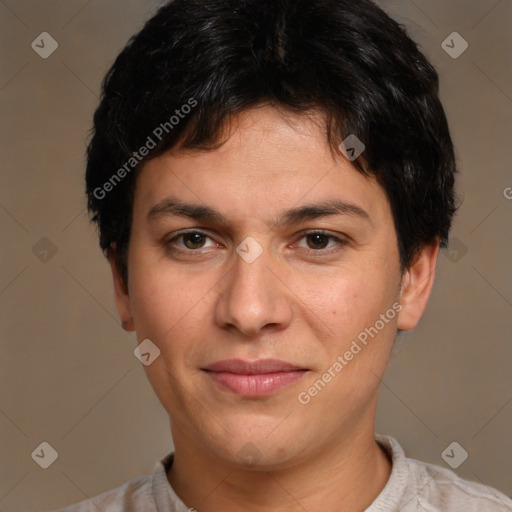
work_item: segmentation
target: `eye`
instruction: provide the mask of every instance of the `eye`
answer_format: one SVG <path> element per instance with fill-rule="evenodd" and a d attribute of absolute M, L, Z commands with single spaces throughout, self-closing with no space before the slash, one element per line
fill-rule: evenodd
<path fill-rule="evenodd" d="M 201 250 L 220 246 L 212 238 L 202 231 L 192 230 L 193 231 L 181 232 L 165 240 L 164 244 L 168 250 L 178 253 L 201 253 Z M 314 253 L 329 253 L 337 251 L 343 246 L 348 244 L 347 240 L 338 237 L 326 232 L 318 230 L 304 233 L 299 239 L 302 243 L 303 239 L 306 244 L 298 243 L 295 247 Z"/>
<path fill-rule="evenodd" d="M 192 251 L 205 248 L 206 240 L 212 240 L 209 236 L 202 232 L 198 231 L 190 231 L 188 232 L 182 232 L 176 235 L 170 239 L 166 241 L 166 245 L 170 246 L 177 247 L 177 250 L 183 250 L 183 246 L 185 251 Z M 178 244 L 177 241 L 181 239 L 183 244 Z M 216 246 L 216 244 L 214 243 L 208 247 Z"/>
<path fill-rule="evenodd" d="M 329 242 L 329 236 L 322 233 L 310 233 L 305 236 L 307 243 L 310 248 L 317 249 L 324 249 Z"/>
<path fill-rule="evenodd" d="M 335 236 L 331 234 L 321 231 L 312 231 L 305 234 L 300 238 L 306 240 L 307 249 L 317 252 L 323 251 L 324 252 L 332 252 L 329 250 L 325 251 L 326 248 L 330 248 L 338 246 L 342 246 L 348 244 L 347 240 L 342 239 Z"/>

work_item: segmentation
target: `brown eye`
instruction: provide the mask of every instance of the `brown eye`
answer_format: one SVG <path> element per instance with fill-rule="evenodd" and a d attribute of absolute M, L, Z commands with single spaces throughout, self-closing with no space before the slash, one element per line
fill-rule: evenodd
<path fill-rule="evenodd" d="M 218 255 L 218 250 L 223 248 L 222 244 L 218 243 L 208 233 L 192 229 L 188 231 L 177 232 L 170 234 L 162 240 L 162 248 L 169 257 L 179 260 L 187 259 L 191 260 L 202 261 L 213 256 L 217 253 Z"/>
<path fill-rule="evenodd" d="M 312 249 L 324 249 L 327 245 L 331 236 L 321 233 L 312 233 L 305 236 L 308 242 L 308 247 Z"/>
<path fill-rule="evenodd" d="M 183 244 L 189 249 L 196 249 L 200 248 L 204 245 L 206 236 L 200 233 L 195 232 L 191 233 L 185 233 L 181 235 L 177 238 L 183 237 Z"/>

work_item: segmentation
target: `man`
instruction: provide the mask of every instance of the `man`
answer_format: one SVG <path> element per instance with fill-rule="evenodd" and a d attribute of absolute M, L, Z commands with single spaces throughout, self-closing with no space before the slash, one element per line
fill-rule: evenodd
<path fill-rule="evenodd" d="M 406 458 L 396 439 L 374 433 L 378 392 L 397 330 L 413 330 L 423 313 L 432 288 L 439 248 L 445 245 L 455 208 L 454 189 L 455 159 L 445 115 L 438 98 L 438 75 L 402 28 L 369 0 L 176 0 L 163 7 L 125 47 L 105 79 L 103 97 L 94 119 L 94 135 L 88 149 L 87 182 L 88 204 L 113 273 L 117 308 L 125 330 L 136 332 L 145 372 L 169 416 L 175 450 L 158 464 L 154 474 L 141 477 L 65 511 L 299 511 L 512 511 L 512 501 L 497 490 L 460 479 L 452 471 Z"/>

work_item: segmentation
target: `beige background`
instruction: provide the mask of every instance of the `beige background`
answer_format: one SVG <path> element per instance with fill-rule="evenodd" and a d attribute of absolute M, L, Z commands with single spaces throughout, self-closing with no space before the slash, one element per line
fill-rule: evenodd
<path fill-rule="evenodd" d="M 88 498 L 151 470 L 157 461 L 172 448 L 168 419 L 147 382 L 141 365 L 133 354 L 136 338 L 120 329 L 113 301 L 109 272 L 86 216 L 83 183 L 85 143 L 103 75 L 130 35 L 136 31 L 160 2 L 136 0 L 8 0 L 0 3 L 0 140 L 0 222 L 2 238 L 0 277 L 1 344 L 0 349 L 0 511 L 44 511 Z M 421 326 L 400 338 L 382 386 L 377 430 L 398 437 L 408 456 L 446 466 L 440 454 L 454 440 L 468 451 L 469 457 L 456 471 L 464 477 L 489 484 L 512 496 L 512 313 L 511 238 L 512 198 L 511 147 L 512 119 L 511 0 L 382 0 L 380 4 L 407 27 L 440 72 L 442 95 L 451 126 L 461 171 L 457 188 L 464 201 L 454 226 L 452 252 L 440 255 L 437 283 Z M 31 453 L 45 440 L 58 451 L 58 459 L 45 471 L 32 460 Z M 44 30 L 59 42 L 58 49 L 45 61 L 31 47 L 31 42 Z M 468 50 L 455 60 L 442 49 L 441 42 L 455 30 L 470 44 Z"/>

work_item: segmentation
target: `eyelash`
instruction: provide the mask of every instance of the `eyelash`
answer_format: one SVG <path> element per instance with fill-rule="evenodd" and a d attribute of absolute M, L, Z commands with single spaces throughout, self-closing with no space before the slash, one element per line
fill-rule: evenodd
<path fill-rule="evenodd" d="M 327 237 L 327 242 L 334 241 L 338 247 L 327 249 L 305 249 L 308 253 L 322 254 L 326 255 L 337 251 L 342 247 L 348 244 L 348 240 L 337 237 L 327 232 L 320 230 L 313 230 L 302 233 L 300 239 L 306 238 L 307 236 L 320 235 Z M 198 234 L 210 239 L 213 239 L 206 233 L 199 230 L 192 230 L 188 231 L 183 231 L 164 241 L 164 244 L 168 250 L 182 254 L 189 254 L 197 253 L 199 256 L 204 248 L 192 249 L 185 249 L 179 248 L 173 243 L 177 240 L 188 234 Z"/>

